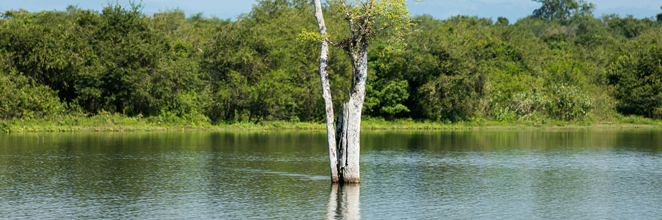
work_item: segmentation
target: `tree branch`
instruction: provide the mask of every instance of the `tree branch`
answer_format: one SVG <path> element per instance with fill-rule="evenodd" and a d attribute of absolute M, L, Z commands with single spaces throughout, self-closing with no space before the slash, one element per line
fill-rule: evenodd
<path fill-rule="evenodd" d="M 331 41 L 327 38 L 324 39 L 330 44 L 336 47 L 339 47 L 340 45 L 340 43 L 335 43 Z"/>
<path fill-rule="evenodd" d="M 350 19 L 350 17 L 351 17 L 348 9 L 344 0 L 340 0 L 340 2 L 342 5 L 345 11 L 346 19 Z"/>
<path fill-rule="evenodd" d="M 362 4 L 364 9 L 367 11 L 369 9 L 365 2 L 361 1 L 360 3 Z"/>
<path fill-rule="evenodd" d="M 352 38 L 346 38 L 341 41 L 336 43 L 334 42 L 332 42 L 327 39 L 326 39 L 328 43 L 340 49 L 345 49 L 350 48 L 351 43 L 350 43 L 352 40 Z"/>
<path fill-rule="evenodd" d="M 375 34 L 376 34 L 384 30 L 384 29 L 388 29 L 390 26 L 391 25 L 387 25 L 373 32 Z"/>

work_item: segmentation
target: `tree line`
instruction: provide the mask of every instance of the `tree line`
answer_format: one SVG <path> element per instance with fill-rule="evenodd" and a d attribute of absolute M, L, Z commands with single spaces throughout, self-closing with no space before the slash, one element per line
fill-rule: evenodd
<path fill-rule="evenodd" d="M 135 117 L 177 118 L 188 121 L 210 123 L 254 122 L 279 120 L 323 122 L 325 115 L 318 75 L 319 45 L 297 39 L 302 30 L 317 30 L 312 2 L 305 0 L 258 0 L 250 12 L 231 20 L 205 17 L 202 13 L 189 15 L 178 9 L 168 10 L 150 15 L 143 13 L 141 4 L 111 4 L 98 11 L 69 7 L 64 11 L 29 12 L 24 10 L 4 11 L 0 20 L 0 119 L 53 119 L 72 114 L 90 116 L 106 112 Z M 509 121 L 526 120 L 600 121 L 621 115 L 634 115 L 662 119 L 662 13 L 641 19 L 613 14 L 597 16 L 593 14 L 596 5 L 582 1 L 568 0 L 535 0 L 543 5 L 529 16 L 512 23 L 503 17 L 494 19 L 459 15 L 442 20 L 426 15 L 412 17 L 414 24 L 397 43 L 375 40 L 368 49 L 368 77 L 363 115 L 374 118 L 427 120 L 446 122 L 485 120 Z M 332 96 L 341 103 L 349 99 L 348 91 L 351 85 L 352 65 L 344 50 L 330 47 L 328 68 Z M 326 24 L 331 32 L 346 30 L 345 23 L 330 19 Z M 325 16 L 342 16 L 325 6 Z M 329 35 L 348 35 L 340 32 Z"/>

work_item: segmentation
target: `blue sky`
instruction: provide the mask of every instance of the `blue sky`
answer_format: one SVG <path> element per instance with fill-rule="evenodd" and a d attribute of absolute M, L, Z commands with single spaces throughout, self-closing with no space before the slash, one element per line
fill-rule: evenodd
<path fill-rule="evenodd" d="M 415 15 L 420 14 L 429 14 L 439 19 L 444 19 L 457 14 L 496 18 L 502 16 L 513 22 L 532 13 L 534 9 L 539 8 L 541 4 L 528 0 L 425 0 L 420 4 L 410 4 L 410 12 Z M 239 14 L 249 12 L 255 1 L 251 0 L 143 0 L 145 7 L 144 12 L 150 14 L 170 8 L 180 8 L 188 14 L 202 12 L 207 16 L 215 16 L 223 19 L 234 18 Z M 23 9 L 30 11 L 54 10 L 63 10 L 69 5 L 77 5 L 81 8 L 86 9 L 101 10 L 102 6 L 108 4 L 108 0 L 0 0 L 0 11 Z M 592 0 L 598 7 L 596 15 L 616 13 L 622 15 L 631 14 L 639 18 L 650 17 L 662 12 L 660 8 L 662 1 L 658 0 Z M 120 4 L 128 4 L 129 0 L 119 0 Z"/>

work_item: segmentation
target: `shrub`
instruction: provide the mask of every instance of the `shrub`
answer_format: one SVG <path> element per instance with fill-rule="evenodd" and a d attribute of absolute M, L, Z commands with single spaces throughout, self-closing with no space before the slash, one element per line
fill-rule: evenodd
<path fill-rule="evenodd" d="M 645 116 L 647 117 L 662 118 L 662 83 L 659 82 L 662 80 L 662 48 L 658 47 L 652 47 L 645 52 L 638 55 L 625 55 L 620 57 L 608 67 L 608 81 L 614 88 L 614 96 L 619 102 L 617 106 L 619 112 L 628 115 L 632 114 Z"/>
<path fill-rule="evenodd" d="M 513 112 L 517 115 L 519 119 L 524 119 L 529 117 L 535 113 L 540 110 L 545 110 L 545 107 L 550 104 L 549 96 L 539 89 L 535 88 L 524 92 L 518 93 L 514 95 L 510 104 Z"/>
<path fill-rule="evenodd" d="M 64 112 L 65 108 L 57 96 L 57 92 L 50 89 L 49 87 L 32 83 L 25 77 L 21 75 L 7 75 L 0 73 L 0 119 L 24 118 L 28 119 L 41 118 L 45 116 L 55 116 Z"/>
<path fill-rule="evenodd" d="M 587 114 L 593 107 L 594 102 L 590 97 L 584 94 L 578 87 L 563 84 L 559 85 L 555 85 L 551 87 L 547 110 L 549 115 L 561 120 L 573 120 L 587 115 Z"/>
<path fill-rule="evenodd" d="M 454 75 L 441 75 L 437 78 L 422 86 L 419 90 L 423 97 L 423 105 L 427 110 L 430 116 L 437 116 L 437 120 L 444 119 L 450 119 L 455 121 L 459 121 L 471 117 L 477 109 L 477 104 L 476 100 L 480 98 L 483 94 L 485 79 L 481 74 L 473 74 Z"/>

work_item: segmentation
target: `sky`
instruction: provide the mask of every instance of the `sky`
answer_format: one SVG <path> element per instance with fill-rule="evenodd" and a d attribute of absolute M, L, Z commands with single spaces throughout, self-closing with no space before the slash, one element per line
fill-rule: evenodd
<path fill-rule="evenodd" d="M 425 0 L 419 4 L 414 4 L 410 1 L 409 9 L 412 15 L 428 14 L 438 19 L 444 19 L 457 14 L 492 18 L 496 20 L 500 16 L 508 18 L 512 23 L 530 14 L 542 4 L 528 0 Z M 201 12 L 207 17 L 217 17 L 223 19 L 234 19 L 240 14 L 250 12 L 252 6 L 257 1 L 251 0 L 142 0 L 145 6 L 143 13 L 151 14 L 168 9 L 179 8 L 189 15 Z M 637 18 L 652 17 L 661 12 L 662 1 L 658 0 L 587 0 L 597 5 L 596 15 L 617 13 L 622 16 L 630 14 Z M 65 10 L 68 5 L 76 5 L 80 8 L 100 11 L 104 5 L 108 5 L 109 0 L 0 0 L 0 11 L 24 9 L 33 12 L 38 11 Z M 121 5 L 128 5 L 129 0 L 118 0 Z"/>

